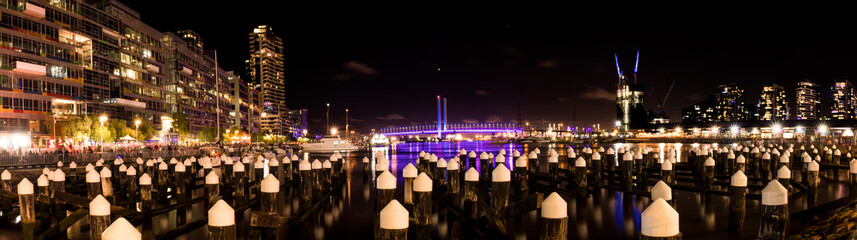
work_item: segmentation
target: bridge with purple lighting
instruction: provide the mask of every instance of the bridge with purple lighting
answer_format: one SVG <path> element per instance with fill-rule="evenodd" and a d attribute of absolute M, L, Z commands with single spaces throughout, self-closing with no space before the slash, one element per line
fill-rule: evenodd
<path fill-rule="evenodd" d="M 377 132 L 388 136 L 409 135 L 435 135 L 439 134 L 444 135 L 470 133 L 487 133 L 494 134 L 501 133 L 520 134 L 522 133 L 522 129 L 520 125 L 516 123 L 451 123 L 438 125 L 432 124 L 424 125 L 402 126 L 399 127 L 383 128 Z"/>

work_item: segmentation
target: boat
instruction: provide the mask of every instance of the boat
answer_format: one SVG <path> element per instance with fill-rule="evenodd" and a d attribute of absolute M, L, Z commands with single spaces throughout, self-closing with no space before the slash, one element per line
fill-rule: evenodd
<path fill-rule="evenodd" d="M 347 141 L 342 139 L 338 136 L 324 136 L 319 142 L 307 143 L 299 145 L 303 151 L 308 152 L 324 152 L 347 151 L 354 151 L 358 150 L 358 147 L 351 144 Z"/>
<path fill-rule="evenodd" d="M 370 142 L 372 145 L 377 147 L 388 146 L 390 143 L 390 138 L 389 140 L 386 136 L 378 134 L 375 134 L 372 138 Z"/>

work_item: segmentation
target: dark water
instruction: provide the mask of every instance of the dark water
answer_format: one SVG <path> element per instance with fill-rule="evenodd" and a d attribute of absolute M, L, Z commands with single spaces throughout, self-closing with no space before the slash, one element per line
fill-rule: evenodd
<path fill-rule="evenodd" d="M 289 232 L 280 234 L 297 239 L 372 239 L 374 216 L 374 184 L 371 177 L 364 181 L 361 161 L 364 156 L 374 159 L 373 152 L 381 150 L 389 159 L 392 172 L 398 178 L 396 198 L 403 203 L 403 180 L 401 176 L 402 169 L 409 163 L 416 165 L 419 151 L 425 151 L 446 159 L 456 156 L 460 148 L 479 153 L 483 151 L 496 154 L 501 148 L 507 151 L 507 167 L 513 166 L 512 151 L 517 150 L 523 154 L 538 146 L 542 152 L 539 157 L 543 171 L 547 172 L 547 153 L 554 148 L 560 156 L 560 168 L 567 168 L 566 153 L 567 145 L 559 144 L 493 144 L 489 142 L 461 142 L 457 143 L 409 143 L 344 154 L 347 180 L 344 186 L 324 202 L 319 210 L 309 216 L 306 221 Z M 580 199 L 564 196 L 568 204 L 569 228 L 569 239 L 638 239 L 640 230 L 640 214 L 652 200 L 647 197 L 603 189 L 599 189 Z M 747 199 L 747 214 L 743 233 L 728 234 L 728 196 L 709 195 L 677 190 L 674 197 L 680 217 L 680 229 L 685 239 L 754 239 L 758 234 L 760 201 Z M 459 221 L 441 205 L 433 210 L 431 233 L 434 239 L 450 239 L 461 238 L 464 233 L 473 232 L 467 224 Z M 505 220 L 511 239 L 539 239 L 539 218 L 538 209 L 528 213 Z M 829 182 L 824 179 L 819 190 L 817 205 L 848 195 L 847 185 Z M 280 212 L 286 216 L 294 216 L 301 207 L 296 189 L 281 191 Z M 175 227 L 176 211 L 153 218 L 153 232 L 158 233 Z M 808 204 L 803 194 L 793 191 L 788 203 L 791 213 L 807 208 Z M 250 209 L 237 217 L 239 239 L 247 239 L 249 231 Z M 182 235 L 178 239 L 207 239 L 207 227 L 202 227 Z M 69 238 L 82 239 L 88 238 L 88 232 L 81 232 L 81 227 L 88 222 L 84 219 L 70 229 Z M 196 204 L 187 212 L 188 222 L 203 218 L 202 214 L 204 210 L 202 204 Z M 790 233 L 797 233 L 807 224 L 793 219 L 789 224 Z M 18 238 L 12 229 L 0 230 L 0 240 Z M 326 160 L 330 154 L 303 154 L 302 158 Z M 200 197 L 203 190 L 199 189 L 193 194 Z M 691 146 L 680 146 L 686 150 Z M 651 146 L 656 148 L 661 147 L 656 144 Z M 412 232 L 415 225 L 411 222 Z"/>

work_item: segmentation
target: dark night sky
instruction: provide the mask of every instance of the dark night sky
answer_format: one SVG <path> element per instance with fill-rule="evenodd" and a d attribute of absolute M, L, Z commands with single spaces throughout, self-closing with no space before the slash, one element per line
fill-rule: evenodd
<path fill-rule="evenodd" d="M 396 124 L 431 123 L 435 118 L 435 94 L 449 98 L 449 122 L 517 121 L 519 102 L 524 121 L 554 121 L 571 122 L 576 104 L 578 125 L 599 123 L 610 127 L 615 118 L 615 96 L 616 74 L 612 53 L 617 52 L 624 71 L 632 72 L 635 50 L 641 49 L 639 81 L 647 86 L 647 108 L 654 108 L 658 100 L 663 98 L 671 82 L 676 81 L 675 87 L 665 106 L 673 121 L 679 121 L 681 108 L 702 101 L 719 83 L 738 82 L 746 88 L 748 102 L 758 102 L 762 84 L 772 82 L 785 86 L 793 112 L 794 85 L 801 79 L 811 79 L 828 89 L 833 80 L 856 77 L 857 50 L 853 33 L 839 31 L 827 21 L 786 16 L 761 20 L 728 16 L 697 16 L 693 15 L 624 19 L 581 16 L 558 20 L 519 21 L 500 16 L 462 18 L 406 12 L 391 14 L 378 10 L 345 12 L 285 7 L 263 7 L 259 4 L 231 4 L 227 7 L 189 13 L 187 9 L 211 3 L 207 1 L 124 1 L 142 15 L 142 20 L 162 32 L 190 28 L 201 34 L 208 49 L 217 48 L 222 67 L 240 72 L 247 55 L 247 36 L 255 25 L 266 24 L 285 40 L 287 52 L 287 101 L 290 108 L 309 108 L 311 130 L 322 130 L 324 123 L 324 103 L 331 102 L 332 122 L 341 127 L 344 123 L 344 108 L 350 108 L 352 125 L 360 130 Z"/>

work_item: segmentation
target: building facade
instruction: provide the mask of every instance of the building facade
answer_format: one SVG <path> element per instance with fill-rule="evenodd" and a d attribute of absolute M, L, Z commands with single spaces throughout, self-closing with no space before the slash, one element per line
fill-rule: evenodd
<path fill-rule="evenodd" d="M 796 94 L 796 120 L 814 120 L 818 119 L 820 100 L 818 85 L 810 80 L 804 80 L 797 83 Z"/>
<path fill-rule="evenodd" d="M 235 119 L 229 117 L 234 108 L 233 74 L 217 67 L 215 54 L 205 51 L 201 36 L 189 30 L 172 33 L 162 33 L 144 23 L 139 13 L 115 0 L 93 0 L 89 1 L 61 0 L 45 1 L 41 0 L 21 1 L 0 0 L 0 98 L 0 141 L 27 136 L 34 145 L 45 145 L 53 136 L 49 126 L 67 116 L 83 114 L 105 114 L 111 119 L 122 119 L 131 125 L 136 118 L 153 122 L 156 130 L 166 130 L 171 122 L 170 113 L 181 112 L 186 113 L 192 135 L 205 127 L 215 127 L 218 121 L 223 129 L 235 124 Z M 257 128 L 257 118 L 244 117 L 248 129 Z"/>
<path fill-rule="evenodd" d="M 283 135 L 288 134 L 282 130 L 289 130 L 288 111 L 285 99 L 285 58 L 283 52 L 283 43 L 280 37 L 276 36 L 271 28 L 264 25 L 260 25 L 249 34 L 249 48 L 250 58 L 246 61 L 247 67 L 247 79 L 250 83 L 251 88 L 257 91 L 261 109 L 261 132 L 270 134 Z"/>
<path fill-rule="evenodd" d="M 744 91 L 743 87 L 733 83 L 718 85 L 718 92 L 716 95 L 716 104 L 717 116 L 716 121 L 724 122 L 735 121 L 743 121 L 745 118 L 745 114 Z"/>
<path fill-rule="evenodd" d="M 760 115 L 760 120 L 771 121 L 783 121 L 788 119 L 789 113 L 788 103 L 787 103 L 785 91 L 783 87 L 777 84 L 765 84 L 759 101 L 758 108 Z"/>
<path fill-rule="evenodd" d="M 289 120 L 292 124 L 290 126 L 290 132 L 292 136 L 296 138 L 300 137 L 304 137 L 307 135 L 306 131 L 308 130 L 307 109 L 300 109 L 298 110 L 290 110 L 288 115 Z"/>
<path fill-rule="evenodd" d="M 687 107 L 682 110 L 682 123 L 701 123 L 712 122 L 716 120 L 718 116 L 717 107 L 716 101 L 714 96 L 709 96 L 708 100 Z"/>
<path fill-rule="evenodd" d="M 832 87 L 831 115 L 832 119 L 837 119 L 841 120 L 850 119 L 854 119 L 855 109 L 855 104 L 857 104 L 857 97 L 855 97 L 854 86 L 847 80 L 842 81 L 836 81 Z"/>

